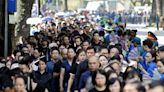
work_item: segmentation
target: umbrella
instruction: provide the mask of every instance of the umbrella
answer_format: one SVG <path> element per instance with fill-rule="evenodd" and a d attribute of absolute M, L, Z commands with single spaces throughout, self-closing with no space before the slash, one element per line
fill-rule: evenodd
<path fill-rule="evenodd" d="M 41 18 L 37 17 L 31 17 L 26 20 L 26 24 L 32 24 L 30 25 L 35 24 L 33 25 L 37 24 L 41 23 L 41 21 L 42 23 Z"/>
<path fill-rule="evenodd" d="M 54 17 L 46 16 L 48 17 L 43 17 L 42 20 L 42 22 L 47 22 L 55 20 L 52 18 Z"/>

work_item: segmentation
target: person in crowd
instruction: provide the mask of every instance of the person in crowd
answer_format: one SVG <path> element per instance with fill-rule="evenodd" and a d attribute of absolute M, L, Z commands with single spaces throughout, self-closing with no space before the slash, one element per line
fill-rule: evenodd
<path fill-rule="evenodd" d="M 154 73 L 153 75 L 153 71 L 157 68 L 156 61 L 156 52 L 153 50 L 149 52 L 148 51 L 145 57 L 145 61 L 143 61 L 140 65 L 140 62 L 138 68 L 141 70 L 142 76 L 144 79 L 144 75 L 149 75 L 147 76 L 153 77 Z"/>
<path fill-rule="evenodd" d="M 26 90 L 26 86 L 27 80 L 24 80 L 26 79 L 22 76 L 17 76 L 15 80 L 15 88 L 16 92 L 29 92 Z"/>
<path fill-rule="evenodd" d="M 74 89 L 73 88 L 75 76 L 77 69 L 78 65 L 82 62 L 86 60 L 86 53 L 83 49 L 79 49 L 76 54 L 75 60 L 77 60 L 75 62 L 77 63 L 73 63 L 72 68 L 71 66 L 70 77 L 68 83 L 68 90 L 67 88 L 68 91 L 66 92 L 72 92 L 70 91 Z"/>
<path fill-rule="evenodd" d="M 74 49 L 70 47 L 69 49 L 68 47 L 68 51 L 67 55 L 68 55 L 67 59 L 63 61 L 61 65 L 60 80 L 59 85 L 60 83 L 60 92 L 68 91 L 67 90 L 68 86 L 68 82 L 70 75 L 71 68 L 73 64 L 74 63 L 76 63 L 72 61 L 74 60 L 76 54 L 75 53 Z"/>
<path fill-rule="evenodd" d="M 158 55 L 159 59 L 164 59 L 164 44 L 162 47 L 161 45 L 158 49 Z"/>
<path fill-rule="evenodd" d="M 145 87 L 140 81 L 136 80 L 135 80 L 131 79 L 133 80 L 128 80 L 125 84 L 124 89 L 123 87 L 123 92 L 146 92 L 146 88 Z"/>
<path fill-rule="evenodd" d="M 107 75 L 105 71 L 100 69 L 101 70 L 97 70 L 92 76 L 92 82 L 94 86 L 94 88 L 90 89 L 89 92 L 108 92 L 107 89 Z"/>
<path fill-rule="evenodd" d="M 95 56 L 91 56 L 88 60 L 88 66 L 89 70 L 83 73 L 82 74 L 80 78 L 79 85 L 79 90 L 85 92 L 83 91 L 87 91 L 93 88 L 92 80 L 92 76 L 95 71 L 97 71 L 97 69 L 99 69 L 100 64 L 97 57 Z"/>
<path fill-rule="evenodd" d="M 100 68 L 106 71 L 106 72 L 110 69 L 108 61 L 108 58 L 104 55 L 100 55 L 98 59 L 99 59 L 100 64 Z"/>
<path fill-rule="evenodd" d="M 77 91 L 79 86 L 79 81 L 81 77 L 82 73 L 86 72 L 88 68 L 88 60 L 86 60 L 82 62 L 78 65 L 77 70 L 75 76 L 75 86 L 74 87 L 75 91 Z M 88 47 L 86 51 L 86 58 L 88 59 L 93 56 L 95 55 L 96 51 L 93 47 Z M 78 85 L 78 86 L 77 87 L 77 85 Z"/>
<path fill-rule="evenodd" d="M 38 65 L 38 71 L 33 72 L 33 79 L 35 83 L 36 81 L 37 85 L 35 85 L 35 88 L 33 92 L 45 92 L 46 91 L 51 92 L 51 87 L 50 89 L 51 81 L 52 78 L 51 73 L 50 75 L 47 71 L 46 73 L 46 66 L 47 60 L 46 62 L 46 57 L 44 57 L 40 58 L 40 59 L 37 63 L 36 61 L 36 65 Z"/>
<path fill-rule="evenodd" d="M 160 79 L 160 80 L 164 80 L 164 60 L 162 59 L 160 60 L 158 60 L 157 63 L 157 67 L 159 74 L 157 73 Z"/>
<path fill-rule="evenodd" d="M 121 81 L 117 78 L 113 78 L 109 80 L 108 79 L 107 86 L 108 86 L 107 89 L 108 87 L 108 92 L 122 92 L 122 85 Z"/>
<path fill-rule="evenodd" d="M 88 50 L 86 49 L 91 46 L 89 41 L 85 40 L 84 42 L 83 40 L 82 47 L 84 50 Z"/>
<path fill-rule="evenodd" d="M 51 61 L 47 62 L 46 67 L 46 71 L 51 74 L 52 78 L 51 85 L 52 90 L 51 88 L 52 92 L 60 91 L 59 90 L 59 81 L 60 73 L 61 63 L 62 63 L 60 59 L 59 58 L 59 52 L 57 47 L 52 47 L 50 51 L 51 59 Z"/>

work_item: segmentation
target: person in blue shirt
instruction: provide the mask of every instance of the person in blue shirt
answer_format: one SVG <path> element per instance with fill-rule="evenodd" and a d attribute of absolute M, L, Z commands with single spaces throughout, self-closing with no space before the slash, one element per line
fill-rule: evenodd
<path fill-rule="evenodd" d="M 69 76 L 70 78 L 70 74 L 69 74 L 71 70 L 71 66 L 72 66 L 74 62 L 73 61 L 75 56 L 75 52 L 73 48 L 69 47 L 68 50 L 67 54 L 68 56 L 66 60 L 63 60 L 62 64 L 61 65 L 60 80 L 59 82 L 60 86 L 59 84 L 60 88 L 60 92 L 66 92 L 67 91 Z"/>
<path fill-rule="evenodd" d="M 152 72 L 157 68 L 156 61 L 156 51 L 152 50 L 152 51 L 146 53 L 145 60 L 144 60 L 142 65 L 143 69 L 140 70 L 144 73 L 142 74 L 146 74 L 150 76 L 151 77 L 153 77 L 154 73 Z"/>
<path fill-rule="evenodd" d="M 160 74 L 160 80 L 164 80 L 164 59 L 157 61 L 157 68 Z"/>
<path fill-rule="evenodd" d="M 93 88 L 92 82 L 92 78 L 91 78 L 94 72 L 99 69 L 100 64 L 98 59 L 99 58 L 95 56 L 91 56 L 88 61 L 88 64 L 89 70 L 85 71 L 87 72 L 82 73 L 81 77 L 80 78 L 79 87 L 79 91 L 82 92 L 87 92 L 85 91 L 89 90 Z"/>
<path fill-rule="evenodd" d="M 46 71 L 52 75 L 51 88 L 52 92 L 56 92 L 59 91 L 59 82 L 60 72 L 61 64 L 61 60 L 59 60 L 59 52 L 57 47 L 52 47 L 50 52 L 51 56 L 51 61 L 49 61 L 46 65 Z"/>

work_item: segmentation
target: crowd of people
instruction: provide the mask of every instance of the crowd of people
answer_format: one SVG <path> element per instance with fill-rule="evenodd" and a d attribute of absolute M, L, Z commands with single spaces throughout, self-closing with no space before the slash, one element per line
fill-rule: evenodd
<path fill-rule="evenodd" d="M 95 20 L 87 16 L 83 17 L 78 17 L 74 16 L 72 17 L 64 18 L 56 17 L 55 20 L 48 21 L 34 26 L 38 28 L 36 32 L 32 32 L 30 36 L 21 38 L 21 42 L 18 42 L 12 56 L 8 57 L 6 62 L 3 58 L 0 63 L 0 91 L 5 92 L 164 92 L 164 46 L 158 47 L 158 43 L 157 38 L 152 32 L 148 32 L 148 36 L 142 43 L 140 38 L 136 36 L 138 30 L 132 29 L 127 29 L 125 23 L 123 23 L 120 17 L 116 18 L 115 22 L 111 19 L 106 19 L 100 18 L 99 20 Z"/>

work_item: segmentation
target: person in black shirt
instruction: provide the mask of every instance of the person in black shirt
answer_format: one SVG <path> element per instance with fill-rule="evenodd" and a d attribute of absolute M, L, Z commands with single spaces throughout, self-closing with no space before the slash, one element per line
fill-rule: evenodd
<path fill-rule="evenodd" d="M 45 90 L 49 90 L 47 91 L 50 92 L 50 87 L 51 79 L 52 77 L 50 73 L 49 75 L 48 71 L 47 73 L 45 69 L 46 67 L 46 58 L 44 58 L 46 57 L 42 58 L 35 64 L 38 65 L 38 71 L 35 71 L 33 74 L 34 80 L 37 84 L 36 88 L 35 88 L 34 92 L 45 92 Z"/>
<path fill-rule="evenodd" d="M 92 76 L 92 82 L 94 86 L 95 87 L 88 91 L 91 92 L 108 92 L 106 87 L 107 83 L 107 75 L 105 71 L 103 70 L 97 70 Z"/>

